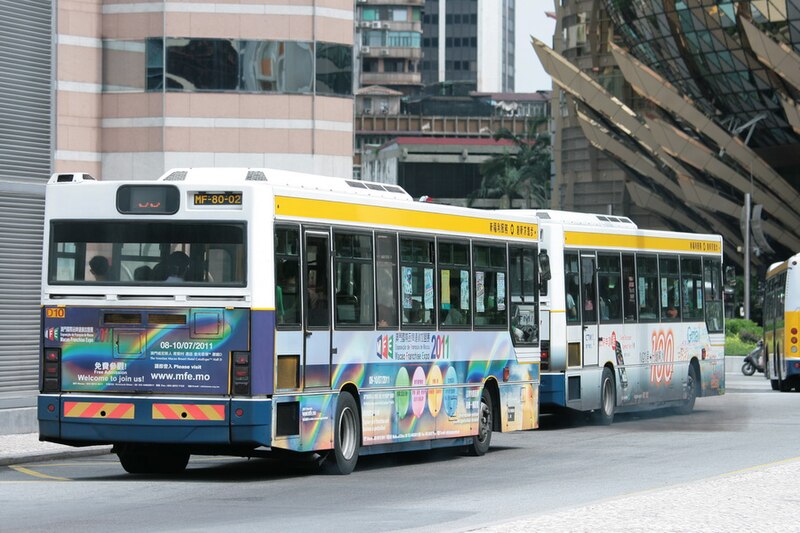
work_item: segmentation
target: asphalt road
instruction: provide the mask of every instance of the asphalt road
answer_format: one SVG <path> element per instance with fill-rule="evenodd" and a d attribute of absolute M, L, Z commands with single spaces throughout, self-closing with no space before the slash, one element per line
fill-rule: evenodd
<path fill-rule="evenodd" d="M 264 531 L 463 531 L 500 524 L 531 515 L 563 511 L 621 496 L 672 487 L 799 456 L 800 393 L 774 393 L 762 376 L 746 377 L 729 372 L 725 397 L 699 399 L 694 414 L 681 416 L 662 411 L 618 416 L 612 427 L 594 427 L 579 420 L 565 421 L 543 416 L 539 431 L 494 435 L 492 450 L 482 458 L 466 457 L 454 449 L 362 457 L 355 472 L 349 476 L 320 475 L 311 468 L 274 460 L 207 457 L 194 457 L 184 475 L 171 477 L 126 475 L 113 455 L 0 467 L 0 528 L 3 532 L 40 530 L 75 531 Z"/>

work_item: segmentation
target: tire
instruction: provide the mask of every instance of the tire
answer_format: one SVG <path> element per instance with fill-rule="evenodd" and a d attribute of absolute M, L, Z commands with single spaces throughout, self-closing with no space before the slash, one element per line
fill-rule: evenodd
<path fill-rule="evenodd" d="M 780 384 L 779 380 L 776 379 L 772 379 L 770 380 L 771 388 L 774 391 L 778 391 L 780 388 Z"/>
<path fill-rule="evenodd" d="M 330 473 L 341 475 L 348 475 L 353 471 L 357 463 L 361 441 L 360 417 L 357 404 L 353 396 L 348 392 L 341 392 L 338 398 L 336 410 L 334 432 L 334 452 L 328 459 Z"/>
<path fill-rule="evenodd" d="M 165 447 L 128 444 L 119 446 L 115 449 L 123 469 L 130 474 L 177 474 L 184 471 L 191 455 L 184 450 Z"/>
<path fill-rule="evenodd" d="M 754 365 L 749 361 L 745 361 L 743 364 L 741 369 L 743 374 L 747 376 L 752 376 L 755 372 L 756 369 Z"/>
<path fill-rule="evenodd" d="M 686 387 L 686 397 L 676 411 L 680 414 L 686 415 L 690 414 L 693 410 L 698 393 L 698 388 L 700 385 L 698 374 L 695 365 L 690 364 L 687 376 Z"/>
<path fill-rule="evenodd" d="M 481 401 L 478 419 L 478 434 L 473 437 L 472 441 L 467 450 L 469 455 L 476 456 L 482 456 L 490 449 L 493 427 L 493 405 L 491 395 L 485 387 L 481 394 Z"/>
<path fill-rule="evenodd" d="M 604 367 L 602 372 L 601 381 L 601 403 L 600 408 L 593 412 L 592 417 L 594 423 L 598 425 L 611 425 L 614 419 L 616 403 L 616 387 L 613 372 L 608 367 Z"/>

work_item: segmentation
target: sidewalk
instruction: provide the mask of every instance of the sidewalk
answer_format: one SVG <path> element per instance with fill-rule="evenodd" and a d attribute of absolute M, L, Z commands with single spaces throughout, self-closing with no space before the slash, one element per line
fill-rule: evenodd
<path fill-rule="evenodd" d="M 23 434 L 0 435 L 0 466 L 55 459 L 67 457 L 79 457 L 105 454 L 110 453 L 111 446 L 100 446 L 74 447 L 47 442 L 39 442 L 37 433 L 27 433 Z"/>
<path fill-rule="evenodd" d="M 633 493 L 607 499 L 589 505 L 565 508 L 473 530 L 473 533 L 526 533 L 532 531 L 543 533 L 583 532 L 587 533 L 624 531 L 648 533 L 653 531 L 690 532 L 798 531 L 797 523 L 786 514 L 797 505 L 797 490 L 794 482 L 800 475 L 800 460 L 793 459 L 754 467 L 693 482 Z M 766 495 L 769 504 L 753 505 L 751 495 Z"/>

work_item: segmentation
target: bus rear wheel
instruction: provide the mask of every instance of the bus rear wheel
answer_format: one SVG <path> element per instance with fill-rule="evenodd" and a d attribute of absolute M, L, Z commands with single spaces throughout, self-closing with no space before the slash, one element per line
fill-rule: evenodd
<path fill-rule="evenodd" d="M 492 418 L 493 408 L 491 395 L 488 390 L 484 388 L 481 395 L 481 401 L 478 420 L 478 434 L 472 438 L 472 441 L 467 450 L 470 455 L 477 456 L 482 456 L 489 450 L 491 442 L 493 427 L 493 420 Z"/>
<path fill-rule="evenodd" d="M 614 419 L 616 402 L 616 392 L 614 379 L 612 371 L 608 367 L 604 367 L 602 372 L 601 383 L 601 403 L 600 408 L 593 413 L 593 418 L 595 423 L 601 425 L 611 425 Z"/>
<path fill-rule="evenodd" d="M 696 399 L 698 395 L 698 388 L 700 384 L 697 371 L 694 364 L 690 364 L 687 376 L 686 387 L 686 397 L 677 409 L 679 414 L 690 414 L 693 410 Z"/>
<path fill-rule="evenodd" d="M 177 474 L 185 470 L 189 460 L 190 454 L 184 450 L 157 446 L 149 446 L 133 444 L 117 445 L 114 450 L 117 454 L 121 464 L 125 471 L 131 474 Z"/>
<path fill-rule="evenodd" d="M 357 462 L 361 439 L 361 432 L 358 407 L 354 398 L 349 392 L 341 392 L 338 397 L 335 420 L 334 435 L 334 453 L 328 459 L 332 473 L 343 475 L 349 475 L 354 469 Z"/>

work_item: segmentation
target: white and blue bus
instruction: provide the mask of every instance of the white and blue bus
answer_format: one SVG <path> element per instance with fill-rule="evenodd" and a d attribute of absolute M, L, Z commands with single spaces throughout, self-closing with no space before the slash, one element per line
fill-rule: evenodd
<path fill-rule="evenodd" d="M 191 454 L 257 456 L 277 449 L 326 457 L 336 472 L 350 473 L 360 454 L 461 445 L 477 456 L 487 452 L 493 431 L 525 430 L 537 427 L 540 349 L 538 308 L 537 225 L 521 216 L 416 202 L 400 187 L 265 169 L 183 169 L 171 171 L 156 181 L 96 181 L 83 174 L 54 174 L 47 186 L 42 303 L 41 389 L 38 412 L 41 439 L 71 445 L 110 443 L 127 472 L 182 472 Z"/>
<path fill-rule="evenodd" d="M 541 286 L 541 374 L 540 401 L 543 411 L 565 408 L 592 413 L 598 423 L 611 424 L 615 413 L 672 406 L 684 412 L 692 411 L 696 397 L 724 394 L 724 325 L 722 267 L 722 239 L 718 236 L 639 229 L 631 220 L 625 217 L 541 210 L 527 212 L 540 231 L 539 247 L 547 265 L 542 274 L 548 281 Z"/>

